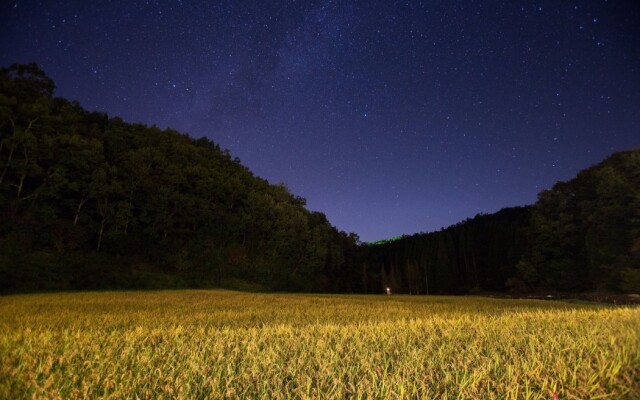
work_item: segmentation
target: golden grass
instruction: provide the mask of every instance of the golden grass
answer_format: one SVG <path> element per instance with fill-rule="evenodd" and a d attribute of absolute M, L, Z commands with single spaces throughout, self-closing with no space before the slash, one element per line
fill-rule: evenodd
<path fill-rule="evenodd" d="M 0 399 L 37 398 L 248 398 L 252 399 L 321 398 L 386 399 L 390 398 L 459 399 L 551 399 L 554 392 L 562 399 L 640 399 L 640 307 L 614 307 L 538 301 L 504 300 L 470 297 L 356 296 L 253 294 L 213 291 L 111 292 L 0 296 Z"/>

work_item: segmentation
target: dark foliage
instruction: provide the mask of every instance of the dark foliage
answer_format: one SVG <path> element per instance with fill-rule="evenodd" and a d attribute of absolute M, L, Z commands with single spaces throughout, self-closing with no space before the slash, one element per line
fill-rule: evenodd
<path fill-rule="evenodd" d="M 2 291 L 57 289 L 220 286 L 244 289 L 304 291 L 359 291 L 352 266 L 359 265 L 357 237 L 340 232 L 331 226 L 323 214 L 305 210 L 305 199 L 293 196 L 283 184 L 273 185 L 255 176 L 228 153 L 207 139 L 194 139 L 174 131 L 127 123 L 103 114 L 86 112 L 79 105 L 53 96 L 54 84 L 36 64 L 2 68 L 0 76 L 0 270 Z"/>
<path fill-rule="evenodd" d="M 505 291 L 505 280 L 515 274 L 515 266 L 524 253 L 528 243 L 526 229 L 531 213 L 531 207 L 506 208 L 492 215 L 481 215 L 437 232 L 405 236 L 397 240 L 369 247 L 367 261 L 367 289 L 372 292 L 381 292 L 383 287 L 391 287 L 394 293 L 432 294 L 455 293 L 459 294 L 477 291 Z"/>
<path fill-rule="evenodd" d="M 479 216 L 435 233 L 413 235 L 369 247 L 366 268 L 366 289 L 371 292 L 382 292 L 383 288 L 389 286 L 396 292 L 411 293 L 468 293 L 478 291 L 511 291 L 516 293 L 539 292 L 580 292 L 595 291 L 636 293 L 640 291 L 640 149 L 613 154 L 606 160 L 579 173 L 576 178 L 568 182 L 559 182 L 552 189 L 541 192 L 535 206 L 504 209 L 495 214 Z"/>
<path fill-rule="evenodd" d="M 531 244 L 522 260 L 518 263 L 516 276 L 509 281 L 509 285 L 520 290 L 549 290 L 578 292 L 589 291 L 609 291 L 640 292 L 640 150 L 633 150 L 614 154 L 604 161 L 580 172 L 575 179 L 568 182 L 558 182 L 552 189 L 541 192 L 533 209 L 530 230 Z"/>
<path fill-rule="evenodd" d="M 234 157 L 206 138 L 194 139 L 174 131 L 127 123 L 100 113 L 87 112 L 75 103 L 53 96 L 55 85 L 36 64 L 10 66 L 0 70 L 0 287 L 0 292 L 50 290 L 121 288 L 223 287 L 245 290 L 262 290 L 382 293 L 387 286 L 395 293 L 429 294 L 492 291 L 640 291 L 640 149 L 616 154 L 579 174 L 574 180 L 556 184 L 552 189 L 542 192 L 534 206 L 504 209 L 492 215 L 481 215 L 437 232 L 400 237 L 370 245 L 360 245 L 357 236 L 335 230 L 322 213 L 306 211 L 304 199 L 292 195 L 284 184 L 273 185 L 255 176 Z"/>

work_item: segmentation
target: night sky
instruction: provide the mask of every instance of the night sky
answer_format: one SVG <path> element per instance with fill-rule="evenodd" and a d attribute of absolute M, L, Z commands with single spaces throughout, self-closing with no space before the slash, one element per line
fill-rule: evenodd
<path fill-rule="evenodd" d="M 0 66 L 35 61 L 57 82 L 57 95 L 79 101 L 82 106 L 130 121 L 172 128 L 195 137 L 207 136 L 237 157 L 256 174 L 274 183 L 285 182 L 294 194 L 307 198 L 308 208 L 324 212 L 338 229 L 357 233 L 366 242 L 403 234 L 436 230 L 480 213 L 490 213 L 505 207 L 534 203 L 537 193 L 618 151 L 640 146 L 640 1 L 402 1 L 380 0 L 350 1 L 85 1 L 0 1 Z"/>

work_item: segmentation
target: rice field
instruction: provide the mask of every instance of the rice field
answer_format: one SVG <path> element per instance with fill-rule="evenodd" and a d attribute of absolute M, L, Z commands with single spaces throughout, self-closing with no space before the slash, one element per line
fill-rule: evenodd
<path fill-rule="evenodd" d="M 46 398 L 79 399 L 204 399 L 235 398 L 258 399 L 554 399 L 640 399 L 640 307 L 620 307 L 552 301 L 496 299 L 473 297 L 250 294 L 230 291 L 202 290 L 195 291 L 105 292 L 0 296 L 0 399 Z"/>

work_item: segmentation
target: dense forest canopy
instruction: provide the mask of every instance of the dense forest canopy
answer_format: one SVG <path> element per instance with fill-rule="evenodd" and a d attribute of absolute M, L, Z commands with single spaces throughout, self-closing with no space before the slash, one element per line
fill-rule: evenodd
<path fill-rule="evenodd" d="M 511 291 L 517 293 L 549 291 L 561 292 L 609 291 L 640 292 L 640 149 L 613 154 L 606 160 L 579 173 L 576 178 L 568 182 L 558 182 L 552 189 L 541 192 L 534 206 L 506 209 L 491 215 L 481 215 L 438 232 L 410 236 L 369 248 L 367 260 L 367 273 L 377 278 L 381 284 L 395 287 L 398 291 L 414 293 L 467 293 L 477 291 Z"/>
<path fill-rule="evenodd" d="M 437 232 L 402 237 L 361 246 L 356 235 L 337 231 L 322 213 L 307 211 L 304 199 L 291 194 L 284 184 L 272 184 L 252 174 L 240 161 L 206 138 L 195 139 L 172 130 L 127 123 L 118 118 L 84 110 L 79 104 L 54 97 L 55 84 L 35 63 L 4 68 L 0 72 L 0 273 L 0 291 L 66 290 L 73 289 L 179 287 L 223 287 L 251 290 L 267 290 L 380 293 L 388 286 L 396 293 L 464 293 L 490 291 L 640 291 L 640 149 L 615 154 L 601 163 L 581 172 L 575 179 L 542 192 L 533 206 L 504 209 L 492 215 L 481 215 Z"/>
<path fill-rule="evenodd" d="M 357 264 L 357 237 L 335 230 L 322 213 L 306 211 L 304 199 L 292 195 L 284 184 L 273 185 L 255 176 L 236 159 L 206 138 L 194 139 L 174 131 L 127 123 L 100 113 L 84 111 L 77 103 L 53 97 L 54 83 L 34 63 L 3 68 L 0 77 L 0 214 L 0 265 L 3 290 L 22 289 L 79 289 L 99 287 L 221 286 L 269 290 L 356 291 L 347 277 L 355 272 L 348 268 Z"/>
<path fill-rule="evenodd" d="M 508 283 L 516 290 L 552 289 L 570 291 L 603 291 L 616 290 L 628 292 L 640 292 L 640 150 L 633 150 L 614 154 L 604 161 L 579 173 L 576 178 L 568 182 L 558 182 L 552 189 L 541 192 L 533 209 L 530 227 L 531 242 L 523 258 L 517 265 L 517 275 Z"/>
<path fill-rule="evenodd" d="M 392 288 L 396 293 L 401 292 L 420 294 L 466 293 L 484 291 L 505 291 L 505 280 L 514 275 L 516 263 L 522 258 L 528 242 L 526 230 L 530 217 L 531 207 L 521 207 L 504 209 L 493 215 L 480 215 L 437 232 L 408 236 L 392 241 L 368 247 L 367 274 L 379 280 L 381 285 Z"/>

